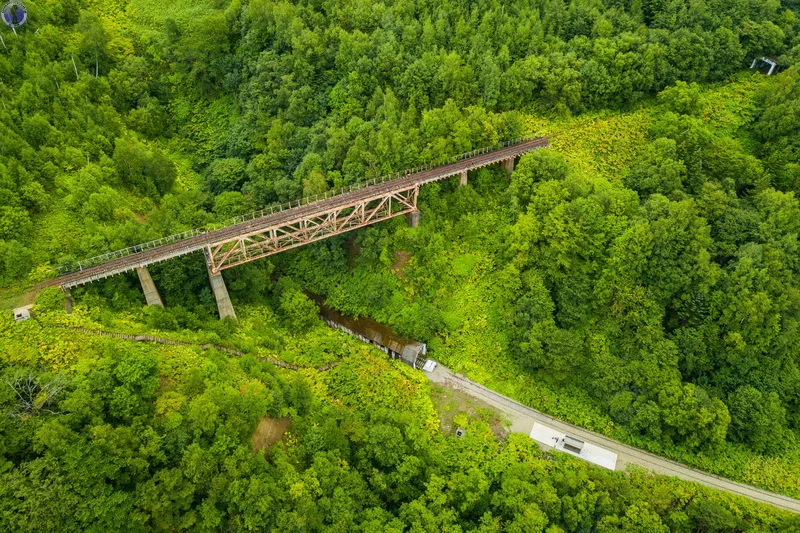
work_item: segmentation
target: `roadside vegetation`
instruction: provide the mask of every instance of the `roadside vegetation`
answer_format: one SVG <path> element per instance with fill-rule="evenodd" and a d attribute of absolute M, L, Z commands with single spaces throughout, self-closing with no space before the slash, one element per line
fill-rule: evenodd
<path fill-rule="evenodd" d="M 591 527 L 599 531 L 792 531 L 797 519 L 773 508 L 687 482 L 641 472 L 609 472 L 563 454 L 549 456 L 524 434 L 498 440 L 494 431 L 497 421 L 461 412 L 449 416 L 467 433 L 462 439 L 440 429 L 438 404 L 424 375 L 307 315 L 308 327 L 302 334 L 293 327 L 301 312 L 290 307 L 275 313 L 260 305 L 240 305 L 240 330 L 210 332 L 212 320 L 200 332 L 164 331 L 160 336 L 248 349 L 242 358 L 223 352 L 118 339 L 68 328 L 154 332 L 144 311 L 117 315 L 80 305 L 69 316 L 63 315 L 57 291 L 47 290 L 35 308 L 36 319 L 14 324 L 9 316 L 0 318 L 0 347 L 3 357 L 0 428 L 2 461 L 0 475 L 0 528 L 10 531 L 172 531 L 329 531 L 573 531 Z M 328 371 L 281 369 L 267 360 L 284 358 L 302 367 L 335 362 Z M 274 428 L 269 447 L 262 440 L 267 428 Z"/>
<path fill-rule="evenodd" d="M 221 221 L 276 202 L 298 199 L 523 135 L 552 135 L 552 147 L 523 156 L 510 179 L 498 168 L 471 173 L 465 188 L 452 179 L 421 190 L 422 225 L 411 230 L 401 218 L 224 272 L 240 321 L 218 321 L 202 257 L 186 256 L 150 268 L 167 308 L 144 308 L 135 275 L 121 275 L 73 292 L 80 304 L 72 316 L 63 315 L 58 291 L 46 290 L 38 297 L 35 322 L 0 321 L 1 404 L 0 497 L 4 529 L 85 529 L 304 530 L 478 530 L 719 531 L 792 529 L 782 513 L 657 476 L 608 474 L 564 458 L 549 459 L 524 438 L 496 439 L 486 421 L 473 420 L 466 440 L 443 435 L 424 377 L 321 325 L 307 290 L 346 314 L 371 317 L 429 345 L 431 358 L 549 414 L 716 474 L 800 498 L 800 269 L 797 261 L 800 187 L 798 21 L 793 2 L 655 1 L 391 2 L 184 2 L 51 0 L 30 7 L 30 22 L 0 50 L 0 287 L 11 296 L 87 257 Z M 246 356 L 189 346 L 150 346 L 69 328 L 140 334 L 233 348 Z M 265 418 L 291 424 L 281 443 L 253 455 L 250 438 Z M 787 70 L 771 78 L 746 70 L 754 56 L 777 55 Z M 297 365 L 297 372 L 276 368 L 269 359 Z"/>

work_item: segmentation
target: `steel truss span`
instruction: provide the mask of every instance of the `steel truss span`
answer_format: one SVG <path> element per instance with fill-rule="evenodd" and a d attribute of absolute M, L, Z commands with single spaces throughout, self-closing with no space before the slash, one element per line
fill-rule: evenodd
<path fill-rule="evenodd" d="M 428 168 L 316 201 L 257 217 L 212 231 L 196 231 L 184 238 L 89 266 L 44 282 L 37 287 L 58 286 L 66 289 L 191 253 L 205 251 L 209 257 L 209 268 L 214 273 L 247 262 L 397 216 L 416 211 L 418 191 L 422 185 L 498 163 L 504 163 L 531 151 L 549 146 L 548 139 L 543 137 L 504 146 L 495 150 L 478 150 L 475 154 L 446 165 Z"/>
<path fill-rule="evenodd" d="M 231 240 L 223 242 L 209 248 L 209 265 L 213 273 L 248 262 L 345 232 L 415 211 L 417 207 L 418 185 L 405 190 L 396 190 L 302 217 L 243 235 Z"/>

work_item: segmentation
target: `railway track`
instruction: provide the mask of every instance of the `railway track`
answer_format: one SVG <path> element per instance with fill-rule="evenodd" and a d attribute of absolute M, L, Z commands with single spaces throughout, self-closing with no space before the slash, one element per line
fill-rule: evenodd
<path fill-rule="evenodd" d="M 542 137 L 485 152 L 445 165 L 408 174 L 404 176 L 326 198 L 321 200 L 290 208 L 215 230 L 202 232 L 181 240 L 79 269 L 46 281 L 36 286 L 37 290 L 47 286 L 74 287 L 149 265 L 198 251 L 270 228 L 282 226 L 328 210 L 346 207 L 380 195 L 415 187 L 511 159 L 536 149 L 548 146 L 548 138 Z"/>

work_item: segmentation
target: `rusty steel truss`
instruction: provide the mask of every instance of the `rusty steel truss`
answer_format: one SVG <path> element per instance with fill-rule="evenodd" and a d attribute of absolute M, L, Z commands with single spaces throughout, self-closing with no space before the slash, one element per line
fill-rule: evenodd
<path fill-rule="evenodd" d="M 305 216 L 240 235 L 232 239 L 207 247 L 207 261 L 212 272 L 217 273 L 222 270 L 342 233 L 395 217 L 416 211 L 419 185 L 415 184 L 401 190 L 393 190 Z"/>
<path fill-rule="evenodd" d="M 440 165 L 428 165 L 379 180 L 350 186 L 338 193 L 325 194 L 284 206 L 275 206 L 238 218 L 234 223 L 215 229 L 199 229 L 102 255 L 78 263 L 58 276 L 40 283 L 36 289 L 55 284 L 65 290 L 156 263 L 200 251 L 205 252 L 210 272 L 216 274 L 225 269 L 407 213 L 412 226 L 418 221 L 417 200 L 419 188 L 425 184 L 460 175 L 459 184 L 467 183 L 467 172 L 500 163 L 510 172 L 515 158 L 525 153 L 549 146 L 548 139 L 544 137 L 503 143 L 501 147 L 481 149 L 453 158 L 453 162 Z"/>

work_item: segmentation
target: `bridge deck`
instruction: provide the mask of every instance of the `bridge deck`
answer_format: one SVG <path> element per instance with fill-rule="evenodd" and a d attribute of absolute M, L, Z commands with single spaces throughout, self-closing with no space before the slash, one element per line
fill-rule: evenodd
<path fill-rule="evenodd" d="M 410 174 L 399 178 L 341 194 L 322 200 L 264 216 L 216 230 L 210 231 L 179 241 L 84 268 L 47 281 L 42 284 L 67 288 L 89 283 L 93 281 L 197 251 L 265 230 L 294 222 L 319 213 L 354 204 L 377 196 L 407 189 L 460 174 L 465 171 L 477 169 L 507 160 L 536 149 L 548 146 L 548 138 L 537 138 L 478 155 L 450 164 Z"/>

